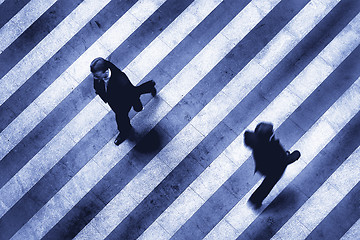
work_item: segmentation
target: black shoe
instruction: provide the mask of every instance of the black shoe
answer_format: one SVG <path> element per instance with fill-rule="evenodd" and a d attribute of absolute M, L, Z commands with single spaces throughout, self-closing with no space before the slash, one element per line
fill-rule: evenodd
<path fill-rule="evenodd" d="M 296 160 L 297 160 L 301 157 L 301 153 L 297 150 L 296 150 L 290 155 L 293 155 Z"/>
<path fill-rule="evenodd" d="M 123 134 L 119 133 L 114 142 L 116 146 L 117 144 L 117 146 L 119 145 L 127 139 L 127 136 Z"/>
<path fill-rule="evenodd" d="M 297 150 L 294 151 L 290 154 L 287 155 L 287 158 L 288 164 L 292 163 L 296 161 L 300 158 L 301 155 L 299 151 Z"/>
<path fill-rule="evenodd" d="M 151 89 L 151 94 L 154 98 L 156 96 L 157 92 L 156 88 L 155 87 L 155 83 L 152 79 L 151 81 L 154 85 L 152 91 Z"/>
<path fill-rule="evenodd" d="M 140 100 L 134 103 L 136 104 L 133 104 L 133 107 L 134 111 L 139 112 L 143 110 L 143 106 Z"/>

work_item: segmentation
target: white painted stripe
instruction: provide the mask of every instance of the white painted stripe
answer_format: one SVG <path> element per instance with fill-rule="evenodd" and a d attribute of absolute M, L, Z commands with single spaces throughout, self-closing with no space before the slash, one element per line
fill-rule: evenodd
<path fill-rule="evenodd" d="M 121 18 L 94 44 L 77 60 L 36 99 L 15 119 L 0 133 L 0 141 L 4 142 L 0 147 L 0 160 L 14 147 L 40 122 L 73 90 L 69 88 L 68 79 L 67 75 L 74 76 L 75 80 L 70 83 L 75 87 L 89 74 L 89 65 L 91 60 L 99 55 L 105 57 L 111 52 L 115 50 L 140 24 L 136 19 L 144 18 L 144 11 L 138 11 L 138 4 L 131 8 L 127 14 Z M 188 34 L 223 0 L 215 0 L 204 3 L 203 0 L 197 0 L 172 23 L 125 69 L 133 83 L 138 83 L 154 67 Z M 152 10 L 154 2 L 145 2 L 141 4 L 145 9 Z M 36 109 L 36 113 L 34 116 L 34 109 Z M 128 29 L 123 28 L 124 24 Z M 134 22 L 130 26 L 129 22 Z M 120 31 L 123 35 L 118 35 Z M 116 38 L 112 38 L 115 34 Z"/>
<path fill-rule="evenodd" d="M 234 228 L 234 236 L 227 239 L 236 239 L 261 213 L 270 203 L 313 159 L 326 145 L 351 119 L 358 111 L 360 107 L 360 77 L 318 120 L 291 149 L 299 149 L 302 155 L 299 160 L 288 167 L 284 175 L 274 188 L 267 198 L 264 200 L 263 205 L 258 211 L 253 211 L 246 203 L 249 197 L 256 188 L 261 184 L 260 180 L 239 202 L 212 230 L 204 239 L 216 239 L 223 234 L 224 229 Z M 298 233 L 293 232 L 293 237 L 305 230 L 302 224 L 296 226 Z M 243 143 L 240 146 L 240 139 L 237 139 L 237 146 L 243 151 L 246 149 Z M 229 150 L 225 152 L 226 156 L 229 153 L 234 156 L 238 150 Z M 270 121 L 274 119 L 276 125 L 281 124 L 273 116 Z M 340 114 L 345 114 L 341 117 L 338 117 Z M 249 126 L 255 127 L 255 123 Z M 251 156 L 249 150 L 247 156 Z"/>
<path fill-rule="evenodd" d="M 57 136 L 48 143 L 47 146 L 62 146 L 55 153 L 53 148 L 46 147 L 37 154 L 0 190 L 0 197 L 5 205 L 1 208 L 0 216 L 10 209 L 38 180 L 68 152 L 78 141 L 104 117 L 109 110 L 103 112 L 101 106 L 108 106 L 102 104 L 102 100 L 93 100 L 69 123 L 58 133 L 58 136 L 69 136 L 72 141 L 65 141 L 66 147 L 55 142 L 61 141 Z M 155 52 L 159 46 L 159 38 L 172 41 L 171 37 L 176 35 L 178 43 L 182 40 L 176 33 L 183 22 L 187 22 L 187 31 L 183 31 L 182 39 L 213 10 L 221 1 L 215 0 L 212 3 L 208 1 L 206 7 L 199 9 L 205 0 L 197 0 L 192 4 L 170 25 L 138 56 L 128 65 L 138 70 L 143 65 L 142 73 L 147 74 L 155 65 L 161 61 L 158 50 L 158 57 L 154 58 L 151 52 Z M 54 86 L 54 89 L 58 89 L 59 94 L 68 90 L 61 88 L 65 86 L 70 90 L 75 87 L 69 83 L 62 86 Z M 197 14 L 198 20 L 190 25 L 186 18 L 193 18 L 187 14 L 190 13 Z M 29 173 L 33 166 L 37 166 L 41 169 L 35 176 Z M 172 50 L 163 43 L 161 47 L 168 50 L 162 52 L 164 57 Z M 47 160 L 46 163 L 41 164 L 40 158 L 42 159 L 51 154 L 52 158 Z M 18 193 L 10 196 L 5 193 L 11 190 Z M 71 76 L 67 74 L 63 79 L 71 79 Z M 135 78 L 136 84 L 142 79 Z M 54 101 L 49 98 L 45 101 Z M 146 67 L 142 63 L 147 62 Z M 201 12 L 202 18 L 199 17 Z M 20 186 L 19 182 L 23 182 Z M 128 66 L 125 70 L 127 72 Z"/>
<path fill-rule="evenodd" d="M 150 16 L 156 10 L 159 3 L 163 3 L 165 0 L 152 1 L 149 0 L 139 1 L 126 13 L 109 29 L 90 47 L 63 73 L 15 119 L 0 133 L 0 142 L 5 143 L 0 145 L 0 160 L 8 153 L 41 121 L 47 116 L 45 115 L 49 113 L 74 89 L 68 87 L 70 81 L 75 88 L 84 78 L 89 75 L 89 70 L 90 62 L 96 57 L 101 56 L 106 57 L 120 45 L 124 41 L 145 21 L 144 16 Z M 99 7 L 98 2 L 91 7 Z M 37 109 L 37 115 L 34 115 L 34 109 Z M 84 7 L 85 8 L 92 2 L 88 2 Z M 147 9 L 140 12 L 138 9 Z M 27 76 L 28 72 L 22 74 Z M 89 7 L 86 11 L 91 11 Z M 143 21 L 139 21 L 138 19 L 143 19 Z M 68 78 L 69 75 L 74 78 Z M 47 49 L 53 49 L 53 44 L 52 47 Z M 134 15 L 136 13 L 139 15 Z"/>
<path fill-rule="evenodd" d="M 342 164 L 321 186 L 302 206 L 281 228 L 273 237 L 274 240 L 297 239 L 305 239 L 315 228 L 332 210 L 360 180 L 360 147 L 358 147 L 350 157 L 342 163 Z M 298 228 L 299 224 L 306 228 Z"/>
<path fill-rule="evenodd" d="M 0 0 L 0 6 L 4 1 L 6 0 Z"/>
<path fill-rule="evenodd" d="M 3 203 L 3 207 L 0 207 L 0 216 L 3 216 L 33 185 L 53 166 L 94 126 L 105 116 L 109 109 L 102 111 L 102 107 L 101 100 L 94 100 L 86 106 L 76 117 L 61 130 L 55 138 L 50 141 L 47 145 L 53 147 L 46 147 L 33 157 L 0 191 L 0 197 Z M 178 43 L 210 13 L 221 1 L 216 0 L 212 2 L 207 1 L 206 7 L 199 9 L 205 0 L 197 0 L 192 4 L 170 25 L 137 57 L 128 65 L 138 70 L 143 65 L 142 73 L 147 74 L 155 65 L 161 61 L 159 51 L 156 59 L 151 53 L 157 51 L 159 44 L 158 38 L 171 41 L 171 37 L 175 35 Z M 183 30 L 182 39 L 176 34 L 182 22 L 187 22 L 187 31 Z M 190 25 L 186 18 L 192 18 L 188 13 L 197 14 L 197 21 Z M 71 141 L 63 141 L 66 146 L 58 144 L 63 136 L 70 137 Z M 164 57 L 172 50 L 163 43 L 161 47 L 168 50 L 162 52 Z M 36 166 L 42 170 L 38 171 L 36 175 L 30 174 L 33 166 Z M 58 94 L 67 91 L 59 86 L 54 86 L 54 89 L 59 89 Z M 47 158 L 45 157 L 51 154 L 51 162 L 48 158 L 46 162 L 42 163 L 41 159 Z M 71 90 L 74 86 L 69 83 L 64 85 Z M 8 195 L 5 193 L 11 190 L 17 194 Z M 61 146 L 61 148 L 54 152 L 54 146 Z M 71 76 L 65 75 L 64 79 L 71 79 Z M 137 83 L 142 79 L 134 77 Z M 146 67 L 142 63 L 147 62 Z M 48 97 L 47 102 L 52 101 Z M 177 45 L 173 44 L 173 48 Z M 128 66 L 125 70 L 127 72 Z"/>
<path fill-rule="evenodd" d="M 85 0 L 75 9 L 60 23 L 43 39 L 23 58 L 1 79 L 0 92 L 0 106 L 38 70 L 59 50 L 79 31 L 107 4 L 111 1 L 109 0 Z"/>
<path fill-rule="evenodd" d="M 97 230 L 100 232 L 98 237 L 104 238 L 152 191 L 166 176 L 188 153 L 182 149 L 193 149 L 204 137 L 189 123 L 180 133 L 176 135 L 170 143 L 166 145 L 154 159 L 139 172 L 137 176 L 128 184 L 121 191 L 79 234 L 76 238 L 83 239 Z M 250 30 L 253 27 L 265 16 L 264 12 L 260 12 L 254 4 L 252 2 L 244 8 L 235 19 L 226 26 L 220 34 L 224 32 L 231 32 L 230 27 L 239 32 L 243 32 L 242 36 L 238 37 L 237 42 L 241 40 Z M 199 81 L 211 68 L 217 64 L 218 60 L 211 63 L 210 67 L 206 64 L 200 65 L 206 57 L 205 56 L 197 57 L 192 60 L 190 64 L 197 66 L 197 71 L 201 72 L 202 76 L 194 78 L 185 77 L 181 80 L 176 81 L 177 85 L 171 84 L 175 81 L 170 82 L 161 92 L 161 97 L 164 90 L 166 94 L 172 92 L 169 105 L 174 106 L 189 90 L 185 92 L 181 92 L 180 87 L 189 85 L 184 81 Z M 220 44 L 216 36 L 213 41 L 203 50 L 211 56 L 221 56 L 215 51 L 224 51 L 222 46 L 208 48 L 214 44 Z M 251 15 L 253 20 L 252 26 L 246 26 L 247 32 L 241 30 L 242 24 L 234 24 L 241 23 Z M 132 202 L 132 208 L 126 207 L 122 208 L 122 202 Z M 223 46 L 234 46 L 235 44 L 224 43 Z M 161 171 L 152 171 L 152 169 L 161 167 Z M 181 71 L 177 76 L 190 75 L 187 73 L 182 74 Z M 162 237 L 166 236 L 165 232 L 163 231 Z M 272 8 L 276 4 L 272 2 Z M 208 68 L 206 71 L 201 68 Z M 188 69 L 189 64 L 184 69 Z M 169 86 L 173 86 L 172 90 Z M 199 61 L 193 62 L 198 59 Z M 193 83 L 192 88 L 195 84 Z"/>
<path fill-rule="evenodd" d="M 0 189 L 0 198 L 4 206 L 0 208 L 0 218 L 53 166 L 93 127 L 104 117 L 109 110 L 108 104 L 107 106 L 97 96 L 74 118 L 46 145 L 56 149 L 46 148 L 40 151 Z M 55 107 L 58 103 L 64 92 L 70 92 L 77 86 L 84 76 L 89 75 L 85 70 L 83 75 L 75 75 L 76 79 L 72 78 L 68 71 L 66 71 L 45 91 L 45 97 L 43 94 L 31 104 L 32 108 L 29 114 L 40 113 L 42 109 L 38 106 L 50 105 Z M 141 23 L 131 14 L 125 14 L 123 19 L 129 27 L 133 22 L 133 26 L 127 32 L 122 26 L 122 32 L 126 35 L 121 38 L 126 39 Z M 107 34 L 107 38 L 101 38 L 103 43 L 113 42 L 113 33 L 120 39 L 119 28 L 125 22 L 120 22 L 115 28 L 111 28 L 111 34 Z M 101 44 L 97 44 L 95 48 L 88 49 L 86 56 L 91 56 L 90 61 L 98 55 Z M 66 146 L 57 144 L 63 136 L 68 136 L 73 141 L 64 141 Z M 151 11 L 148 10 L 148 17 L 166 0 L 160 1 L 158 5 L 151 8 Z M 149 5 L 143 1 L 142 4 L 134 5 L 134 9 L 143 7 L 149 9 Z M 36 176 L 32 174 L 31 166 L 37 166 Z M 41 161 L 48 155 L 52 155 L 51 160 Z M 75 66 L 89 70 L 89 63 L 86 67 L 74 64 Z M 47 115 L 43 114 L 34 119 L 44 118 Z M 104 54 L 108 53 L 108 50 L 100 49 Z M 10 192 L 15 192 L 10 196 L 6 193 Z M 25 124 L 20 122 L 19 128 Z M 118 47 L 114 45 L 112 51 Z M 30 116 L 24 119 L 32 119 Z"/>
<path fill-rule="evenodd" d="M 168 40 L 166 39 L 171 40 L 171 35 L 176 35 L 176 30 L 177 32 L 179 28 L 180 29 L 177 25 L 182 23 L 183 22 L 187 22 L 187 28 L 186 32 L 182 26 L 184 38 L 200 21 L 204 18 L 221 2 L 217 0 L 216 0 L 212 2 L 207 1 L 205 7 L 203 2 L 201 2 L 205 0 L 199 0 L 190 5 L 188 9 L 176 19 L 181 21 L 176 21 L 169 26 L 168 28 L 172 29 L 171 31 L 167 29 L 158 37 L 161 37 L 164 41 Z M 195 13 L 197 17 L 197 21 L 190 25 L 186 18 L 191 17 L 186 14 L 184 14 L 188 12 L 193 12 Z M 164 107 L 160 107 L 159 108 L 158 103 L 155 102 L 155 108 L 160 111 L 165 108 L 166 112 L 169 112 L 170 110 L 169 106 L 164 102 L 162 102 L 163 106 Z M 148 54 L 149 58 L 148 61 L 154 61 L 153 67 L 154 66 L 162 59 L 158 59 L 152 58 L 151 54 Z M 145 50 L 148 52 L 155 51 L 155 47 L 158 47 L 158 45 L 151 44 L 153 50 Z M 95 164 L 92 162 L 90 163 L 89 164 L 89 169 L 86 170 L 92 169 Z M 149 117 L 145 119 L 151 120 L 155 120 L 153 116 L 149 116 Z M 133 61 L 138 62 L 139 65 L 140 63 L 144 61 L 138 61 L 139 59 L 138 57 Z M 74 132 L 76 133 L 72 133 L 74 137 L 75 135 L 79 139 L 78 132 Z M 180 42 L 181 40 L 177 34 L 176 39 L 177 37 L 176 41 Z M 149 72 L 151 69 L 151 65 L 147 64 L 148 70 Z M 91 126 L 96 124 L 88 123 L 83 124 L 85 125 L 89 125 Z M 94 113 L 94 111 L 87 111 L 90 115 Z M 129 65 L 137 67 L 137 64 L 131 64 Z M 92 183 L 87 182 L 86 184 L 89 185 L 94 184 L 91 182 Z M 110 144 L 109 144 L 112 149 L 113 145 L 111 142 Z M 89 117 L 89 115 L 85 114 L 81 115 Z M 138 56 L 143 57 L 145 55 L 141 54 Z M 163 57 L 165 57 L 167 53 L 164 53 Z M 156 122 L 160 120 L 161 119 L 155 119 Z M 85 191 L 85 193 L 80 191 L 82 195 L 86 193 Z M 199 6 L 204 6 L 200 9 L 199 10 Z M 175 47 L 174 43 L 172 47 Z M 67 132 L 71 132 L 69 129 Z M 74 187 L 70 187 L 71 190 Z M 64 195 L 64 192 L 60 193 Z M 26 230 L 22 232 L 25 232 L 29 230 Z M 154 111 L 156 117 L 156 110 L 155 112 Z M 95 114 L 99 114 L 97 113 L 95 111 Z M 101 172 L 100 172 L 102 174 L 106 174 Z M 95 101 L 93 101 L 94 103 L 95 105 Z M 81 121 L 77 121 L 75 122 L 79 122 Z M 76 124 L 73 126 L 77 126 Z M 105 153 L 108 151 L 104 151 Z M 42 227 L 44 227 L 43 225 L 42 223 Z M 202 16 L 202 18 L 199 17 Z M 65 193 L 68 194 L 68 192 Z M 170 52 L 171 48 L 169 51 Z M 90 103 L 88 106 L 89 107 Z M 160 114 L 163 115 L 165 114 Z M 96 179 L 96 174 L 95 177 Z M 65 189 L 68 190 L 70 189 Z"/>
<path fill-rule="evenodd" d="M 238 75 L 206 106 L 190 123 L 205 136 L 243 99 L 259 82 L 263 79 L 292 48 L 329 12 L 336 2 L 333 1 L 332 6 L 328 5 L 328 9 L 317 10 L 315 14 L 311 12 L 314 8 L 306 7 L 281 31 L 277 35 Z M 172 236 L 201 206 L 206 200 L 210 198 L 213 194 L 237 169 L 243 163 L 239 163 L 235 160 L 235 164 L 231 164 L 232 161 L 223 153 L 207 168 L 186 190 L 193 191 L 197 194 L 194 199 L 188 199 L 186 194 L 181 194 L 175 202 L 168 207 L 146 231 L 142 234 L 141 239 L 157 239 L 157 234 L 156 229 L 153 229 L 153 225 L 161 225 Z M 306 21 L 308 28 L 295 38 L 289 38 L 289 31 L 293 32 L 297 30 L 292 23 L 304 18 L 308 18 L 309 14 L 315 17 Z M 269 51 L 270 47 L 284 45 L 284 39 L 290 39 L 290 43 L 286 43 L 287 48 L 281 48 L 283 51 Z M 247 159 L 249 154 L 245 148 L 240 155 L 237 150 L 238 157 L 246 154 L 242 159 Z M 196 204 L 198 208 L 194 208 L 190 212 L 188 202 Z M 287 95 L 280 95 L 284 100 L 287 99 Z M 276 117 L 282 116 L 284 120 L 288 114 L 284 114 Z M 264 112 L 271 112 L 275 109 L 269 109 Z M 182 153 L 189 150 L 181 148 Z M 280 106 L 269 105 L 273 108 L 277 108 Z M 294 105 L 289 111 L 293 111 L 296 106 Z M 272 59 L 272 61 L 263 61 L 267 59 Z M 298 81 L 299 87 L 303 85 Z M 257 63 L 262 63 L 262 67 Z M 171 159 L 172 163 L 175 160 Z"/>
<path fill-rule="evenodd" d="M 249 32 L 266 14 L 259 10 L 253 2 L 259 2 L 258 0 L 254 0 L 247 5 L 218 35 L 208 44 L 204 47 L 200 53 L 194 57 L 190 63 L 163 89 L 163 97 L 168 104 L 173 107 L 181 100 L 182 96 L 185 96 L 199 81 L 203 77 Z M 237 34 L 232 36 L 232 32 L 237 32 Z M 185 82 L 184 79 L 193 79 Z M 173 86 L 177 84 L 177 88 Z M 245 22 L 244 19 L 248 19 Z"/>
<path fill-rule="evenodd" d="M 120 147 L 123 151 L 114 148 L 112 143 L 109 143 L 97 156 L 95 159 L 109 171 L 122 157 L 116 154 L 125 154 L 133 147 L 128 143 L 123 143 Z M 156 102 L 156 100 L 149 103 L 153 106 L 153 110 L 150 106 L 150 109 L 152 110 L 136 116 L 142 116 L 141 122 L 141 126 L 147 127 L 148 125 L 151 129 L 151 122 L 157 122 L 171 109 L 164 101 Z M 98 174 L 106 174 L 101 172 L 95 172 L 98 173 L 90 176 L 94 179 L 90 182 L 82 182 L 79 184 L 84 184 L 83 189 L 90 189 L 96 182 L 94 181 L 99 181 L 103 175 L 99 176 Z M 76 179 L 67 184 L 67 185 L 64 189 L 65 192 L 73 188 L 73 184 L 78 184 Z M 86 166 L 78 175 L 82 176 L 91 166 Z M 72 195 L 73 199 L 79 197 L 77 201 L 81 199 L 84 194 L 77 191 L 81 196 L 76 196 Z M 44 207 L 42 212 L 50 211 L 52 212 L 56 210 L 52 209 L 49 209 Z M 144 123 L 143 119 L 149 120 L 149 124 Z M 144 118 L 143 114 L 148 114 L 148 116 Z M 44 213 L 40 213 L 36 216 L 42 215 Z M 197 81 L 199 81 L 202 77 L 200 76 Z M 137 122 L 137 118 L 135 117 L 134 121 Z M 190 81 L 194 80 L 194 78 L 188 80 Z M 47 216 L 50 214 L 46 214 L 42 216 Z M 53 198 L 53 200 L 57 200 L 57 198 Z M 180 86 L 175 85 L 176 88 Z M 161 100 L 158 97 L 157 100 Z M 58 194 L 64 194 L 63 192 Z M 53 203 L 49 203 L 50 206 Z M 189 69 L 194 69 L 193 67 Z M 111 157 L 111 152 L 113 154 Z M 216 45 L 213 46 L 216 47 Z M 144 129 L 146 131 L 148 130 Z"/>
<path fill-rule="evenodd" d="M 128 70 L 133 74 L 132 81 L 139 82 L 167 55 L 197 26 L 224 0 L 212 0 L 208 1 L 204 0 L 196 0 L 186 8 L 162 33 L 129 64 L 126 68 Z"/>
<path fill-rule="evenodd" d="M 28 3 L 13 17 L 0 29 L 0 54 L 14 41 L 29 27 L 45 12 L 58 0 L 32 0 Z"/>
<path fill-rule="evenodd" d="M 351 240 L 358 239 L 360 236 L 360 218 L 342 237 L 340 240 Z"/>

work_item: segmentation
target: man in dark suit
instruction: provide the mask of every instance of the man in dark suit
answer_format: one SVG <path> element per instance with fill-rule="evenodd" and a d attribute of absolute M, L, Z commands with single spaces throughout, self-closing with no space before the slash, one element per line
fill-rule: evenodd
<path fill-rule="evenodd" d="M 100 57 L 93 60 L 89 66 L 94 78 L 94 87 L 95 91 L 105 103 L 108 103 L 112 110 L 115 112 L 117 125 L 119 132 L 120 132 L 116 138 L 114 143 L 118 145 L 128 137 L 131 129 L 132 128 L 128 114 L 132 106 L 136 112 L 142 111 L 143 107 L 139 96 L 145 93 L 151 93 L 154 97 L 156 94 L 155 82 L 151 80 L 142 84 L 139 86 L 134 86 L 129 80 L 125 73 L 123 72 L 112 63 Z"/>
<path fill-rule="evenodd" d="M 287 166 L 300 158 L 300 152 L 296 150 L 292 153 L 285 151 L 279 141 L 275 139 L 273 129 L 273 124 L 263 122 L 257 125 L 254 132 L 246 131 L 244 135 L 245 145 L 252 149 L 253 155 L 255 162 L 255 172 L 259 172 L 266 177 L 261 184 L 248 200 L 255 208 L 259 208 L 262 204 L 262 202 L 270 192 L 277 182 L 279 181 Z"/>

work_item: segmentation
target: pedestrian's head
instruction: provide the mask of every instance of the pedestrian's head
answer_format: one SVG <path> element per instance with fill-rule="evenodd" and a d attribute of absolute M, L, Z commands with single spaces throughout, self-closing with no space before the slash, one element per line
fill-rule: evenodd
<path fill-rule="evenodd" d="M 270 123 L 268 123 L 262 122 L 258 124 L 255 129 L 255 133 L 260 139 L 265 140 L 269 140 L 273 134 L 273 125 Z"/>
<path fill-rule="evenodd" d="M 100 57 L 98 57 L 93 60 L 90 65 L 90 69 L 95 79 L 102 79 L 107 77 L 107 71 L 109 68 L 109 62 L 104 59 Z"/>

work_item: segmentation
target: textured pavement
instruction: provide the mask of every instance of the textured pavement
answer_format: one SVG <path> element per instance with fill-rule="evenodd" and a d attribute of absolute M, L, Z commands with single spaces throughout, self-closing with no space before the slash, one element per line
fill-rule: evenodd
<path fill-rule="evenodd" d="M 93 0 L 0 0 L 0 239 L 258 239 L 360 239 L 360 1 L 353 0 Z M 117 147 L 113 142 L 117 134 L 114 112 L 95 94 L 89 67 L 91 61 L 98 56 L 107 58 L 126 73 L 133 84 L 137 85 L 152 79 L 156 82 L 157 96 L 142 95 L 143 111 L 129 113 L 134 130 L 130 138 Z M 246 202 L 263 179 L 258 173 L 254 174 L 254 163 L 249 149 L 243 145 L 244 130 L 252 130 L 261 121 L 273 122 L 277 139 L 290 151 L 298 149 L 303 156 L 287 168 L 282 178 L 264 201 L 261 209 L 254 209 Z"/>

